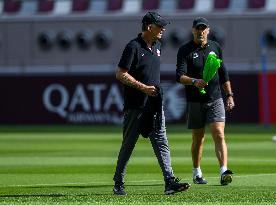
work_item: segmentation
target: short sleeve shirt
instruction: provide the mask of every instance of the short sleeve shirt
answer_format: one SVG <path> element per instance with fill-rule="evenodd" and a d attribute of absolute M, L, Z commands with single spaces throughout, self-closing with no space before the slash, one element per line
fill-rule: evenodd
<path fill-rule="evenodd" d="M 186 44 L 180 47 L 178 51 L 177 58 L 176 78 L 179 83 L 181 75 L 186 75 L 192 78 L 203 79 L 203 70 L 205 62 L 209 53 L 212 52 L 216 53 L 219 58 L 223 60 L 221 48 L 216 42 L 209 40 L 206 46 L 203 48 L 199 46 L 192 40 Z M 185 87 L 186 93 L 186 97 L 188 102 L 211 102 L 222 97 L 221 92 L 220 85 L 224 83 L 229 80 L 228 73 L 223 62 L 222 61 L 221 66 L 216 74 L 211 81 L 209 81 L 207 86 L 204 88 L 206 92 L 204 95 L 199 92 L 198 88 L 192 85 L 186 85 Z"/>
<path fill-rule="evenodd" d="M 125 69 L 127 69 L 129 74 L 137 80 L 147 85 L 160 86 L 160 63 L 161 49 L 161 45 L 159 41 L 157 41 L 153 44 L 150 50 L 147 45 L 139 33 L 138 37 L 130 41 L 126 46 L 119 62 L 118 67 Z M 134 88 L 124 85 L 124 109 L 142 109 L 145 105 L 147 98 L 146 94 Z"/>

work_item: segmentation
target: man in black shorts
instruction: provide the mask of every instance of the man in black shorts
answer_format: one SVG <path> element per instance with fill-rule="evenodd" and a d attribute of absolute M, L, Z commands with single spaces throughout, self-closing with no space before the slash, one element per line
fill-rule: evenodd
<path fill-rule="evenodd" d="M 126 171 L 127 164 L 140 134 L 149 138 L 163 174 L 165 185 L 165 194 L 172 194 L 186 190 L 191 186 L 187 183 L 180 183 L 178 179 L 174 176 L 171 165 L 170 152 L 167 139 L 165 125 L 165 120 L 162 102 L 162 90 L 160 86 L 160 63 L 161 49 L 160 40 L 168 22 L 156 12 L 149 12 L 143 17 L 142 24 L 142 33 L 139 34 L 138 37 L 130 41 L 125 47 L 116 72 L 116 77 L 124 86 L 124 110 L 123 133 L 123 140 L 119 154 L 115 173 L 113 179 L 115 183 L 113 190 L 114 194 L 121 195 L 126 195 L 124 187 L 124 178 Z"/>
<path fill-rule="evenodd" d="M 227 168 L 228 157 L 227 150 L 227 146 L 225 142 L 224 127 L 225 129 L 225 112 L 224 103 L 222 98 L 220 86 L 222 87 L 226 95 L 226 110 L 231 111 L 234 107 L 234 101 L 228 74 L 223 63 L 214 77 L 210 82 L 206 83 L 202 78 L 204 64 L 209 53 L 214 52 L 222 60 L 222 52 L 220 46 L 215 42 L 207 39 L 210 30 L 208 20 L 202 17 L 194 18 L 192 31 L 193 35 L 193 40 L 182 46 L 178 49 L 177 59 L 176 78 L 179 83 L 185 85 L 186 95 L 188 106 L 187 108 L 188 128 L 192 130 L 192 144 L 191 148 L 193 164 L 193 182 L 196 184 L 207 184 L 208 182 L 203 177 L 200 165 L 202 154 L 205 131 L 205 125 L 210 124 L 211 131 L 215 146 L 215 151 L 220 167 L 220 181 L 221 185 L 226 185 L 232 182 L 232 171 Z M 199 88 L 204 88 L 207 94 L 202 94 L 199 92 Z"/>

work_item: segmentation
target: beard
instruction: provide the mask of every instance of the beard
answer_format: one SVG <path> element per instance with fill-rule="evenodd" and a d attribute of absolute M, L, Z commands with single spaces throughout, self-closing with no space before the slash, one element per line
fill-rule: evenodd
<path fill-rule="evenodd" d="M 201 43 L 205 41 L 205 40 L 204 36 L 201 35 L 197 37 L 197 41 Z"/>

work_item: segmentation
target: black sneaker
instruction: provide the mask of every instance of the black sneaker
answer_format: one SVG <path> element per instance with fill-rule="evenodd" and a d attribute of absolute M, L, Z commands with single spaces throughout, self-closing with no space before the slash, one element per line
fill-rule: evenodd
<path fill-rule="evenodd" d="M 124 188 L 124 183 L 122 182 L 115 182 L 115 184 L 113 190 L 114 194 L 117 195 L 127 195 L 127 194 L 124 189 L 125 187 Z"/>
<path fill-rule="evenodd" d="M 227 185 L 232 182 L 232 176 L 233 172 L 230 170 L 226 170 L 221 176 L 221 180 L 220 181 L 221 185 Z"/>
<path fill-rule="evenodd" d="M 206 180 L 202 177 L 197 176 L 194 178 L 193 179 L 194 184 L 208 184 L 208 181 Z"/>
<path fill-rule="evenodd" d="M 165 189 L 164 193 L 167 195 L 173 194 L 179 192 L 185 191 L 190 188 L 191 185 L 188 183 L 179 183 L 180 180 L 178 178 L 172 177 L 174 178 L 171 178 L 167 180 L 166 179 L 165 185 Z"/>

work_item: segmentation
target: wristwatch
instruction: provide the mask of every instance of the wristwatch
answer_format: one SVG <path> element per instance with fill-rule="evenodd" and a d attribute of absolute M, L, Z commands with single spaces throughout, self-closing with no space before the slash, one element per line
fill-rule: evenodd
<path fill-rule="evenodd" d="M 192 85 L 195 85 L 196 81 L 196 79 L 192 79 Z"/>
<path fill-rule="evenodd" d="M 230 93 L 226 94 L 226 97 L 231 97 L 229 96 L 233 97 L 234 95 L 234 93 Z"/>

